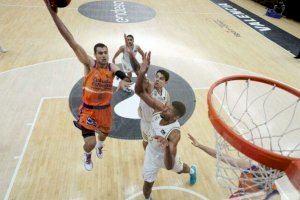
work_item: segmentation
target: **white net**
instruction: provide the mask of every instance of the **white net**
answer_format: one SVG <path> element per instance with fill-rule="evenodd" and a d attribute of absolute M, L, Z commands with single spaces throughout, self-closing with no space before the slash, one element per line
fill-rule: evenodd
<path fill-rule="evenodd" d="M 299 98 L 275 86 L 249 80 L 239 80 L 235 81 L 230 81 L 219 85 L 213 90 L 212 101 L 214 109 L 218 112 L 219 117 L 239 135 L 253 144 L 281 155 L 300 158 L 300 113 Z M 264 198 L 271 193 L 275 188 L 274 181 L 280 177 L 283 176 L 284 172 L 264 166 L 241 153 L 228 143 L 220 134 L 216 133 L 217 167 L 217 178 L 220 184 L 229 189 L 233 197 L 242 196 L 248 196 L 255 193 L 262 193 Z"/>

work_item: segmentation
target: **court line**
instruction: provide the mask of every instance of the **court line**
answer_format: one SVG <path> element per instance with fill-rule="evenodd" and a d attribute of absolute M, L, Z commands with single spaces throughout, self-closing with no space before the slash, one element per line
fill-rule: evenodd
<path fill-rule="evenodd" d="M 51 60 L 43 62 L 36 63 L 34 64 L 28 65 L 21 67 L 14 68 L 6 71 L 0 72 L 0 76 L 11 72 L 20 70 L 24 70 L 28 68 L 36 67 L 42 64 L 52 63 L 59 62 L 67 60 L 71 60 L 73 59 L 78 61 L 79 62 L 77 58 L 75 57 L 68 57 L 70 58 L 65 58 L 61 59 Z M 260 74 L 259 74 L 243 68 L 227 64 L 217 62 L 209 60 L 202 59 L 193 57 L 189 58 L 182 58 L 180 59 L 187 60 L 192 60 L 196 62 L 206 62 L 221 65 L 225 67 L 227 67 L 231 69 L 240 70 L 260 76 L 264 76 Z M 169 56 L 165 56 L 163 57 L 173 59 L 178 57 Z M 200 89 L 204 88 L 206 87 L 200 87 Z M 278 80 L 277 80 L 277 81 L 281 82 Z M 197 89 L 199 88 L 194 88 Z M 270 79 L 272 79 L 271 77 Z M 208 87 L 209 89 L 209 86 Z"/>
<path fill-rule="evenodd" d="M 188 189 L 175 186 L 159 186 L 157 187 L 153 187 L 152 191 L 159 190 L 171 190 L 182 191 L 193 195 L 200 198 L 200 199 L 204 200 L 208 200 L 209 199 L 204 196 L 192 190 L 190 190 Z M 143 192 L 141 191 L 139 192 L 134 194 L 127 198 L 126 200 L 132 200 L 139 196 L 143 194 Z"/>
<path fill-rule="evenodd" d="M 248 73 L 252 74 L 256 76 L 260 76 L 274 80 L 289 86 L 295 89 L 297 89 L 297 88 L 290 85 L 279 80 L 271 78 L 272 77 L 265 76 L 261 74 L 254 72 L 244 68 L 231 65 L 217 62 L 209 60 L 202 59 L 193 57 L 188 58 L 186 57 L 187 58 L 182 58 L 180 59 L 187 60 L 192 60 L 196 62 L 206 62 L 221 65 L 228 68 L 240 71 L 244 71 Z M 42 64 L 53 63 L 67 60 L 71 60 L 73 59 L 78 61 L 79 62 L 77 58 L 75 57 L 71 57 L 67 58 L 52 60 L 38 63 L 24 66 L 25 67 L 19 67 L 11 69 L 6 71 L 0 72 L 0 76 L 14 71 L 23 70 L 29 68 L 36 67 Z M 207 89 L 211 86 L 206 86 L 208 87 L 196 87 L 192 89 Z M 171 56 L 164 56 L 164 58 L 176 58 L 177 60 L 177 57 Z M 175 70 L 174 72 L 176 73 Z"/>
<path fill-rule="evenodd" d="M 65 58 L 52 60 L 41 62 L 29 65 L 22 66 L 15 68 L 0 72 L 0 76 L 5 74 L 8 73 L 15 71 L 24 70 L 28 68 L 36 67 L 42 64 L 52 63 L 59 62 L 67 60 L 71 60 L 73 59 L 78 61 L 77 57 L 67 57 L 69 58 Z M 209 62 L 214 64 L 218 64 L 233 69 L 243 70 L 249 73 L 256 73 L 249 70 L 238 67 L 232 65 L 226 64 L 221 63 L 209 60 L 202 59 L 198 58 L 191 57 L 189 58 L 182 58 L 180 59 L 188 60 L 192 60 L 196 62 Z M 163 56 L 166 58 L 171 58 L 173 59 L 178 57 L 168 56 Z"/>
<path fill-rule="evenodd" d="M 41 107 L 44 101 L 44 100 L 51 99 L 55 99 L 68 98 L 68 96 L 59 96 L 55 97 L 42 97 L 38 106 L 31 128 L 28 135 L 27 136 L 22 152 L 20 156 L 12 178 L 11 179 L 9 186 L 5 195 L 4 200 L 8 200 L 10 194 L 16 178 L 20 167 L 26 151 L 28 145 L 36 122 L 40 112 Z"/>
<path fill-rule="evenodd" d="M 9 70 L 0 72 L 0 76 L 3 75 L 4 75 L 8 73 L 16 71 L 25 70 L 29 68 L 38 67 L 44 64 L 59 62 L 69 60 L 75 59 L 77 57 L 68 57 L 70 58 L 65 58 L 61 59 L 51 60 L 43 62 L 36 63 L 34 64 L 28 65 L 21 67 L 14 68 Z"/>

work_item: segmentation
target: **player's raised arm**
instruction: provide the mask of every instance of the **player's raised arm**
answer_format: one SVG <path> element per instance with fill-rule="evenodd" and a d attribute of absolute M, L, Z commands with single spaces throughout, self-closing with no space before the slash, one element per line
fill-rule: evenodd
<path fill-rule="evenodd" d="M 44 0 L 45 3 L 56 25 L 59 31 L 64 38 L 75 53 L 80 62 L 82 63 L 88 68 L 94 65 L 94 61 L 85 51 L 74 39 L 74 38 L 67 28 L 60 19 L 57 15 L 57 14 L 53 9 L 50 4 L 49 0 Z"/>
<path fill-rule="evenodd" d="M 137 75 L 138 73 L 138 72 L 140 69 L 140 65 L 135 57 L 134 53 L 133 52 L 128 43 L 128 39 L 126 34 L 124 34 L 125 47 L 125 51 L 128 53 L 130 61 L 131 66 L 132 66 L 133 70 Z M 143 57 L 144 59 L 144 55 L 143 53 Z"/>
<path fill-rule="evenodd" d="M 155 110 L 155 112 L 159 112 L 164 110 L 165 109 L 165 105 L 151 96 L 145 89 L 144 84 L 145 79 L 146 81 L 145 74 L 147 73 L 150 63 L 151 56 L 151 52 L 147 53 L 146 51 L 144 58 L 143 57 L 143 62 L 140 66 L 140 69 L 138 74 L 137 81 L 135 87 L 135 91 L 138 96 L 149 106 Z"/>
<path fill-rule="evenodd" d="M 142 47 L 138 46 L 137 50 L 142 57 L 143 59 L 145 55 L 145 54 L 141 48 Z"/>
<path fill-rule="evenodd" d="M 112 61 L 115 65 L 115 60 L 124 50 L 124 46 L 120 46 L 118 50 L 115 54 L 112 60 Z"/>
<path fill-rule="evenodd" d="M 238 159 L 232 157 L 232 156 L 225 154 L 227 155 L 223 155 L 223 157 L 221 159 L 222 162 L 227 163 L 235 168 L 236 166 L 242 169 L 245 169 L 250 167 L 250 164 L 244 160 L 242 159 Z M 216 150 L 201 144 L 190 134 L 188 134 L 189 138 L 192 142 L 191 142 L 194 146 L 199 148 L 209 155 L 215 158 L 216 158 Z"/>

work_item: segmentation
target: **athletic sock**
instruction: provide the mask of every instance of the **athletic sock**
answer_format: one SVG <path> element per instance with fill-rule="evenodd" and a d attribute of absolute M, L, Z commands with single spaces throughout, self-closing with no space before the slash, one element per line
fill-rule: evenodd
<path fill-rule="evenodd" d="M 104 147 L 103 146 L 104 141 L 98 141 L 96 145 L 97 149 L 98 148 Z"/>

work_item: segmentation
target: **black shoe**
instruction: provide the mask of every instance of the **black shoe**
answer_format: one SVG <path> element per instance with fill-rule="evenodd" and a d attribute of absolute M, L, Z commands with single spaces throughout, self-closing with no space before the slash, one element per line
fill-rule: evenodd
<path fill-rule="evenodd" d="M 82 130 L 83 127 L 80 125 L 78 121 L 73 121 L 74 126 L 81 130 Z"/>
<path fill-rule="evenodd" d="M 300 51 L 297 56 L 296 56 L 293 58 L 299 59 L 300 57 Z"/>

